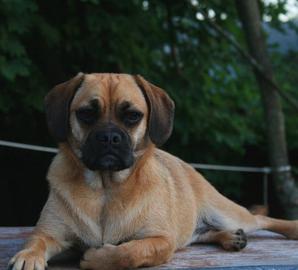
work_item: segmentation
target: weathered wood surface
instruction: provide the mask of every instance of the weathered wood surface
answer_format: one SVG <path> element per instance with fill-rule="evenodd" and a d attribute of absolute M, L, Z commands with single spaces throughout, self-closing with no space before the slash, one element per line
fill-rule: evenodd
<path fill-rule="evenodd" d="M 247 247 L 243 250 L 239 252 L 228 252 L 223 250 L 219 247 L 210 245 L 194 245 L 177 252 L 172 260 L 167 264 L 158 267 L 150 268 L 151 269 L 190 269 L 215 268 L 232 267 L 230 269 L 256 269 L 260 270 L 265 269 L 298 269 L 298 241 L 288 240 L 279 235 L 262 231 L 249 235 L 249 241 Z M 20 250 L 25 240 L 30 234 L 33 228 L 8 228 L 0 227 L 0 270 L 6 269 L 7 263 L 10 257 Z M 64 258 L 50 264 L 49 269 L 78 269 L 78 255 L 68 254 L 66 259 Z M 73 256 L 70 260 L 68 256 Z"/>

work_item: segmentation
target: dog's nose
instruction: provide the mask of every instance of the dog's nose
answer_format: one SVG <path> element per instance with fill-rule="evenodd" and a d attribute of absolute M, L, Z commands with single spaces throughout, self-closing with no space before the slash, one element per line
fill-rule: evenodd
<path fill-rule="evenodd" d="M 121 143 L 122 139 L 121 135 L 119 133 L 112 131 L 108 131 L 110 132 L 101 132 L 96 134 L 96 139 L 102 144 L 107 145 L 109 144 L 116 145 Z"/>

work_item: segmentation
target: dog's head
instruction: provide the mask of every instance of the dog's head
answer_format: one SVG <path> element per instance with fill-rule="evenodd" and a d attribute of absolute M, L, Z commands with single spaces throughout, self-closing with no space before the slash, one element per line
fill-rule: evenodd
<path fill-rule="evenodd" d="M 163 90 L 147 81 L 139 75 L 133 76 L 125 74 L 86 74 L 80 73 L 68 81 L 58 85 L 50 91 L 45 100 L 47 121 L 50 133 L 58 143 L 68 142 L 87 168 L 91 170 L 108 171 L 119 171 L 133 166 L 137 153 L 142 152 L 151 142 L 158 146 L 162 145 L 169 137 L 172 131 L 174 112 L 174 103 Z"/>

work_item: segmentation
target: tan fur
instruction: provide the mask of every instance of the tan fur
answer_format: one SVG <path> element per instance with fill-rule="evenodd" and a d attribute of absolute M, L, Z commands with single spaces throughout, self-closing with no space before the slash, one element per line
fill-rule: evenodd
<path fill-rule="evenodd" d="M 10 262 L 15 270 L 20 270 L 25 261 L 25 270 L 44 269 L 48 259 L 71 245 L 78 239 L 90 248 L 85 254 L 80 264 L 83 269 L 122 269 L 156 265 L 164 263 L 172 257 L 174 251 L 194 242 L 215 242 L 230 250 L 239 250 L 245 246 L 246 238 L 243 232 L 249 232 L 260 229 L 272 230 L 294 239 L 298 239 L 298 222 L 277 220 L 261 216 L 254 216 L 246 209 L 234 203 L 217 192 L 215 188 L 190 166 L 176 157 L 156 148 L 154 144 L 145 140 L 149 113 L 148 106 L 142 92 L 132 76 L 123 74 L 90 74 L 85 76 L 82 84 L 73 98 L 70 108 L 70 132 L 67 142 L 60 143 L 59 152 L 50 166 L 47 177 L 50 184 L 50 194 L 37 225 L 35 232 L 26 245 L 24 250 L 18 253 Z M 95 98 L 101 101 L 102 116 L 101 121 L 112 121 L 123 127 L 122 123 L 115 117 L 115 110 L 119 103 L 127 100 L 144 113 L 144 117 L 138 126 L 128 131 L 132 139 L 136 161 L 132 167 L 119 172 L 101 172 L 88 170 L 80 161 L 80 146 L 90 131 L 88 127 L 80 126 L 74 115 L 75 110 Z"/>

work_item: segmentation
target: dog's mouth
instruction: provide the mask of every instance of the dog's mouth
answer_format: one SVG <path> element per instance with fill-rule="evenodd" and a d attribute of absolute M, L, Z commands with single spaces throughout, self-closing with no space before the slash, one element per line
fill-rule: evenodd
<path fill-rule="evenodd" d="M 104 169 L 110 170 L 115 168 L 115 165 L 117 168 L 118 159 L 115 155 L 109 154 L 101 158 L 100 163 L 101 163 L 101 167 Z"/>
<path fill-rule="evenodd" d="M 113 154 L 108 154 L 98 159 L 98 169 L 105 171 L 117 171 L 122 170 L 128 168 L 120 158 Z"/>
<path fill-rule="evenodd" d="M 92 157 L 84 155 L 82 157 L 82 161 L 88 169 L 95 171 L 120 171 L 128 168 L 132 166 L 134 160 L 132 154 L 131 156 L 129 155 L 124 158 L 118 156 L 118 155 L 111 153 L 107 153 L 107 154 L 96 157 L 96 156 Z"/>

